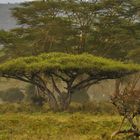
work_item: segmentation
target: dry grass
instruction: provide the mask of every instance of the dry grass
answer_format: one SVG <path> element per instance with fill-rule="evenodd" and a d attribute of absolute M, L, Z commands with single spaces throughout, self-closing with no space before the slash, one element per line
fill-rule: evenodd
<path fill-rule="evenodd" d="M 50 113 L 45 113 L 23 114 L 16 114 L 18 113 L 10 114 L 6 114 L 0 115 L 0 140 L 110 140 L 110 136 L 112 132 L 116 130 L 121 120 L 121 118 L 117 116 L 101 115 L 94 115 L 87 113 L 72 113 L 74 114 L 66 113 L 54 113 L 48 112 Z M 116 140 L 124 140 L 124 138 L 116 138 Z"/>

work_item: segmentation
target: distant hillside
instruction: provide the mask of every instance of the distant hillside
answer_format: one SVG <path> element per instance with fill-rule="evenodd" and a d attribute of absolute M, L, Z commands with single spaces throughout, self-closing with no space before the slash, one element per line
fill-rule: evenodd
<path fill-rule="evenodd" d="M 17 26 L 16 23 L 16 21 L 12 16 L 10 9 L 15 7 L 19 5 L 17 4 L 0 4 L 0 29 L 3 29 L 8 30 Z"/>

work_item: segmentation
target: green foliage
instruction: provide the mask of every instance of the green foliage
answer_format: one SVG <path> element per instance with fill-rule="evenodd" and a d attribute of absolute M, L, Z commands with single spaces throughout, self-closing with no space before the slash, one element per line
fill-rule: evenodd
<path fill-rule="evenodd" d="M 136 64 L 126 64 L 122 62 L 115 61 L 110 59 L 106 59 L 101 57 L 97 57 L 89 54 L 85 54 L 77 55 L 61 53 L 47 53 L 49 54 L 44 54 L 37 56 L 26 57 L 15 59 L 12 60 L 0 65 L 0 71 L 1 75 L 5 74 L 9 75 L 20 74 L 18 75 L 25 73 L 25 74 L 28 73 L 43 72 L 47 71 L 49 75 L 49 72 L 60 70 L 76 70 L 80 72 L 86 73 L 91 72 L 97 72 L 101 73 L 108 72 L 114 72 L 118 73 L 125 72 L 123 73 L 138 71 L 140 70 L 140 66 Z"/>
<path fill-rule="evenodd" d="M 96 38 L 97 38 L 95 46 L 95 53 L 100 55 L 103 56 L 120 59 L 129 59 L 131 58 L 127 56 L 130 51 L 136 49 L 137 47 L 138 49 L 140 44 L 139 40 L 140 34 L 139 22 L 140 24 L 139 15 L 139 1 L 137 0 L 124 0 L 122 1 L 112 0 L 101 1 L 102 5 L 102 9 L 103 7 L 104 11 L 99 19 L 100 22 L 97 25 Z M 133 59 L 132 56 L 131 59 Z"/>
<path fill-rule="evenodd" d="M 3 31 L 5 30 L 0 30 L 0 43 L 3 44 L 8 43 L 8 42 L 13 40 L 14 39 L 11 33 L 9 32 Z"/>
<path fill-rule="evenodd" d="M 140 48 L 135 48 L 137 49 L 132 50 L 128 53 L 128 57 L 132 59 L 134 59 L 132 60 L 138 63 L 140 63 L 140 55 L 139 57 L 140 52 Z"/>
<path fill-rule="evenodd" d="M 3 101 L 10 102 L 19 102 L 23 100 L 24 96 L 24 94 L 17 88 L 13 88 L 9 89 L 5 91 L 0 91 L 0 97 Z"/>
<path fill-rule="evenodd" d="M 98 55 L 108 57 L 115 58 L 123 60 L 133 59 L 133 57 L 129 57 L 128 53 L 139 48 L 139 39 L 140 35 L 139 24 L 139 0 L 125 0 L 121 1 L 115 0 L 98 1 L 100 0 L 89 2 L 85 1 L 73 0 L 56 0 L 54 1 L 35 1 L 27 3 L 21 4 L 20 6 L 13 9 L 13 15 L 17 20 L 21 27 L 12 30 L 8 33 L 0 33 L 0 41 L 4 44 L 6 53 L 7 54 L 11 55 L 7 57 L 13 57 L 35 55 L 39 54 L 43 52 L 49 52 L 56 51 L 76 53 L 87 52 Z M 11 37 L 7 40 L 9 37 L 9 33 Z"/>

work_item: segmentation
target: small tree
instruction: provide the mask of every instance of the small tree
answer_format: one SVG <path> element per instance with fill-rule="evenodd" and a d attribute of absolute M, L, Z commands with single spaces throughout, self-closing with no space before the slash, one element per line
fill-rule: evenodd
<path fill-rule="evenodd" d="M 83 54 L 77 55 L 61 53 L 49 53 L 47 54 L 42 54 L 38 56 L 24 57 L 12 60 L 0 65 L 0 75 L 3 77 L 12 78 L 24 81 L 36 85 L 42 96 L 46 98 L 48 102 L 48 103 L 53 110 L 65 110 L 69 105 L 71 100 L 71 96 L 74 91 L 88 87 L 102 80 L 107 79 L 112 79 L 121 77 L 127 74 L 129 74 L 137 71 L 140 70 L 140 66 L 138 65 L 130 64 L 126 64 L 108 59 L 103 58 L 94 56 L 89 54 Z"/>
<path fill-rule="evenodd" d="M 133 121 L 136 119 L 137 121 L 137 118 L 140 113 L 140 88 L 138 88 L 136 87 L 139 82 L 140 78 L 140 75 L 138 74 L 134 75 L 131 75 L 133 76 L 123 78 L 116 80 L 116 89 L 115 93 L 112 97 L 111 99 L 113 104 L 117 109 L 120 115 L 124 117 L 123 118 L 120 126 L 118 131 L 114 132 L 112 135 L 113 138 L 116 135 L 123 133 L 129 133 L 133 136 L 137 138 L 140 136 L 140 128 L 138 126 L 138 122 Z M 126 122 L 130 124 L 130 128 L 122 130 L 122 128 L 125 123 Z"/>

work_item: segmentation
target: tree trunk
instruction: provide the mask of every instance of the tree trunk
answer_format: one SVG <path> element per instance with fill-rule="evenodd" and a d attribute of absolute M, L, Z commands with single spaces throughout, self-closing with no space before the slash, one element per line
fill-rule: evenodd
<path fill-rule="evenodd" d="M 59 105 L 60 111 L 64 111 L 67 110 L 70 104 L 71 100 L 71 93 L 67 93 L 67 95 L 66 96 L 62 96 L 61 101 L 61 103 Z"/>
<path fill-rule="evenodd" d="M 59 110 L 59 108 L 57 107 L 59 107 L 56 99 L 52 92 L 48 89 L 47 88 L 43 89 L 41 88 L 40 90 L 42 91 L 44 98 L 46 98 L 48 104 L 51 110 L 55 112 Z"/>
<path fill-rule="evenodd" d="M 47 101 L 50 108 L 50 109 L 54 111 L 54 112 L 59 111 L 59 107 L 57 101 L 54 96 L 50 93 L 49 97 L 48 95 L 48 100 Z"/>
<path fill-rule="evenodd" d="M 42 93 L 44 93 L 44 95 L 47 95 L 45 97 L 47 100 L 49 106 L 51 110 L 56 111 L 54 112 L 59 111 L 63 111 L 67 110 L 70 104 L 71 100 L 71 93 L 66 93 L 67 94 L 68 95 L 64 96 L 65 93 L 60 93 L 62 94 L 60 95 L 62 96 L 56 97 L 53 92 L 48 92 L 48 90 L 46 90 Z"/>
<path fill-rule="evenodd" d="M 52 109 L 54 111 L 62 111 L 66 110 L 69 106 L 71 101 L 71 87 L 69 84 L 66 92 L 67 93 L 65 93 L 59 89 L 59 88 L 56 84 L 56 82 L 52 76 L 52 81 L 51 79 L 53 87 L 49 87 L 49 85 L 47 85 L 43 80 L 42 84 L 43 82 L 42 86 L 39 87 L 40 91 L 41 90 L 44 97 L 45 98 L 47 99 L 48 104 L 51 110 Z"/>
<path fill-rule="evenodd" d="M 69 109 L 68 108 L 71 102 L 71 94 L 73 93 L 69 92 L 66 98 L 65 103 L 65 109 Z"/>

